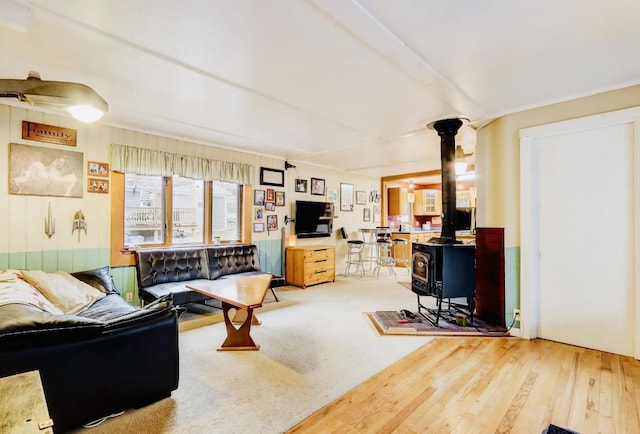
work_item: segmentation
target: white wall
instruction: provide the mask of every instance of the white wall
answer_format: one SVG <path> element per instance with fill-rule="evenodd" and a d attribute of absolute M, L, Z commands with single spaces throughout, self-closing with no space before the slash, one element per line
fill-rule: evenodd
<path fill-rule="evenodd" d="M 529 110 L 504 116 L 477 130 L 476 161 L 477 209 L 477 227 L 505 227 L 505 261 L 506 309 L 507 323 L 510 323 L 512 309 L 520 306 L 520 200 L 530 200 L 520 196 L 520 141 L 519 134 L 521 129 L 536 126 L 639 106 L 640 106 L 640 86 L 634 86 L 623 89 L 600 93 L 591 96 Z M 597 214 L 602 226 L 606 230 L 607 222 L 606 213 Z"/>

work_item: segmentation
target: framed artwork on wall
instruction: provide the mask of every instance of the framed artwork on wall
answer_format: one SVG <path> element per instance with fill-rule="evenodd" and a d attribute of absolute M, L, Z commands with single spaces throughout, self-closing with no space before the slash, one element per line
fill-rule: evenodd
<path fill-rule="evenodd" d="M 87 163 L 87 170 L 88 176 L 97 177 L 109 177 L 109 165 L 108 163 L 89 161 Z"/>
<path fill-rule="evenodd" d="M 265 204 L 265 190 L 254 190 L 254 205 L 257 206 L 264 206 Z"/>
<path fill-rule="evenodd" d="M 93 193 L 109 193 L 109 179 L 87 178 L 87 191 Z"/>
<path fill-rule="evenodd" d="M 285 192 L 283 191 L 276 191 L 275 194 L 275 205 L 278 206 L 284 206 L 285 204 Z"/>
<path fill-rule="evenodd" d="M 253 225 L 253 231 L 256 232 L 264 232 L 265 226 L 263 222 L 254 222 Z"/>
<path fill-rule="evenodd" d="M 307 180 L 305 179 L 296 179 L 295 182 L 295 192 L 303 193 L 307 193 Z"/>
<path fill-rule="evenodd" d="M 369 208 L 364 208 L 363 211 L 363 220 L 364 222 L 368 222 L 371 221 L 371 209 Z"/>
<path fill-rule="evenodd" d="M 262 167 L 260 169 L 260 184 L 265 185 L 277 186 L 284 187 L 284 170 L 274 169 Z"/>
<path fill-rule="evenodd" d="M 311 194 L 314 195 L 325 195 L 325 180 L 323 179 L 315 178 L 311 178 Z"/>
<path fill-rule="evenodd" d="M 267 230 L 269 231 L 273 231 L 278 229 L 278 216 L 274 214 L 272 215 L 268 215 L 267 218 Z"/>
<path fill-rule="evenodd" d="M 359 205 L 365 205 L 366 203 L 366 198 L 367 194 L 366 191 L 356 191 L 356 204 Z"/>
<path fill-rule="evenodd" d="M 57 196 L 83 198 L 83 190 L 84 164 L 83 153 L 79 152 L 12 143 L 10 143 L 9 162 L 9 193 L 19 195 Z"/>
<path fill-rule="evenodd" d="M 354 189 L 353 184 L 345 183 L 340 183 L 340 211 L 353 211 L 354 207 Z"/>
<path fill-rule="evenodd" d="M 275 190 L 273 189 L 267 189 L 266 192 L 266 197 L 265 202 L 275 202 Z"/>

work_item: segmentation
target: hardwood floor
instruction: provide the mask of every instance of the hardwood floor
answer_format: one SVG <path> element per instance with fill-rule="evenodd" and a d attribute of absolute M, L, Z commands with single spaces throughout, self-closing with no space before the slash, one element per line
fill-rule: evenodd
<path fill-rule="evenodd" d="M 515 338 L 437 338 L 334 401 L 291 429 L 291 433 L 540 433 L 551 424 L 582 433 L 640 433 L 640 361 L 631 358 L 543 340 L 526 340 Z"/>

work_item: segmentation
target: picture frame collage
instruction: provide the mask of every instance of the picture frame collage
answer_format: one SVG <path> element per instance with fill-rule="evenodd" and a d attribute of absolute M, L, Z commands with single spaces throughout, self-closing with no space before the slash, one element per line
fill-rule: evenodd
<path fill-rule="evenodd" d="M 377 190 L 370 191 L 368 195 L 366 190 L 355 190 L 354 184 L 340 182 L 340 188 L 327 188 L 325 179 L 320 178 L 310 177 L 309 179 L 299 178 L 295 178 L 295 193 L 308 193 L 312 195 L 322 196 L 326 196 L 327 202 L 336 204 L 339 211 L 352 212 L 355 210 L 355 206 L 362 205 L 367 205 L 367 199 L 371 204 L 380 203 L 380 196 Z M 363 222 L 369 222 L 372 218 L 372 208 L 363 208 Z"/>
<path fill-rule="evenodd" d="M 284 190 L 278 190 L 270 187 L 284 187 L 284 172 L 283 170 L 260 167 L 260 184 L 268 187 L 266 188 L 258 188 L 253 191 L 253 203 L 254 207 L 253 224 L 253 232 L 259 233 L 267 231 L 268 232 L 279 230 L 278 216 L 275 212 L 277 207 L 284 207 L 286 203 Z"/>
<path fill-rule="evenodd" d="M 87 192 L 92 193 L 109 193 L 109 164 L 104 162 L 87 161 Z"/>
<path fill-rule="evenodd" d="M 325 196 L 327 201 L 336 204 L 336 208 L 342 212 L 352 212 L 362 205 L 362 218 L 364 222 L 370 222 L 377 214 L 379 217 L 379 210 L 376 215 L 376 207 L 366 207 L 367 203 L 375 204 L 380 202 L 380 196 L 377 190 L 373 190 L 368 193 L 364 190 L 356 190 L 352 183 L 341 182 L 338 188 L 328 188 L 324 178 L 313 177 L 305 178 L 295 177 L 294 182 L 294 193 L 299 194 L 309 194 L 313 196 Z M 279 229 L 278 215 L 275 213 L 277 208 L 286 204 L 284 190 L 277 190 L 271 187 L 284 187 L 284 170 L 260 167 L 260 183 L 263 187 L 253 190 L 253 197 L 254 212 L 253 221 L 253 232 L 257 233 L 274 231 Z"/>

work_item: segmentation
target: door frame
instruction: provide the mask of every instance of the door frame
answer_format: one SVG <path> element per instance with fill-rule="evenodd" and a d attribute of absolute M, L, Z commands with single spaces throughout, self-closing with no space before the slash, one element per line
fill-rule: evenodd
<path fill-rule="evenodd" d="M 538 183 L 539 167 L 537 166 L 539 138 L 624 124 L 632 123 L 634 128 L 632 174 L 635 201 L 632 205 L 633 213 L 633 238 L 635 263 L 633 283 L 634 303 L 633 335 L 634 347 L 633 354 L 636 359 L 640 359 L 640 107 L 627 109 L 532 127 L 520 130 L 520 244 L 521 248 L 520 269 L 520 337 L 532 339 L 539 337 L 540 317 L 540 286 L 539 275 L 540 269 L 539 254 L 539 222 Z"/>

